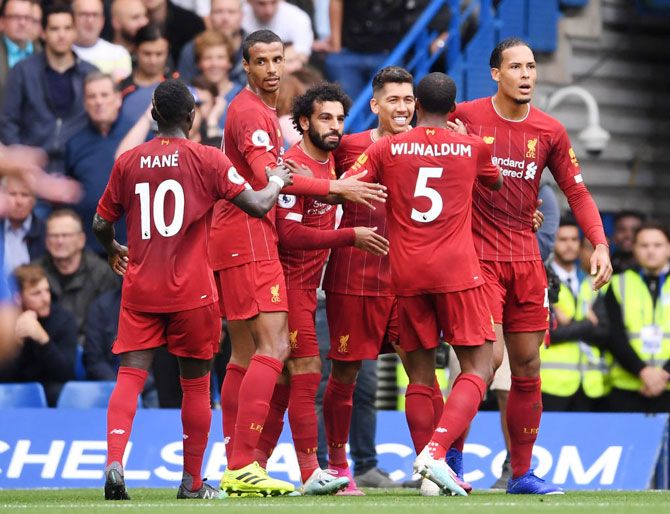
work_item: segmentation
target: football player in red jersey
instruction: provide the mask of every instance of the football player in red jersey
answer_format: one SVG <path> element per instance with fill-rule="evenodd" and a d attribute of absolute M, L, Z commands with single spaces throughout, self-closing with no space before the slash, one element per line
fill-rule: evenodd
<path fill-rule="evenodd" d="M 222 301 L 221 310 L 227 319 L 232 342 L 232 355 L 222 387 L 223 422 L 228 465 L 220 487 L 230 494 L 284 494 L 294 487 L 289 483 L 270 479 L 265 470 L 254 461 L 254 453 L 266 419 L 275 384 L 289 353 L 286 288 L 277 250 L 276 215 L 274 208 L 261 220 L 251 218 L 227 202 L 220 202 L 215 208 L 210 235 L 210 263 L 215 271 Z M 275 108 L 283 70 L 283 43 L 277 35 L 266 29 L 249 34 L 243 43 L 243 63 L 248 79 L 248 86 L 230 103 L 224 134 L 224 151 L 244 178 L 256 189 L 266 184 L 265 168 L 283 161 L 283 143 Z M 340 181 L 314 178 L 295 175 L 293 186 L 283 192 L 290 194 L 325 196 L 330 193 L 369 205 L 371 200 L 384 199 L 383 186 L 358 181 L 356 177 Z"/>
<path fill-rule="evenodd" d="M 288 404 L 289 419 L 303 484 L 303 494 L 323 494 L 336 492 L 348 485 L 350 478 L 320 470 L 316 455 L 318 437 L 315 400 L 321 377 L 321 365 L 315 323 L 317 301 L 316 291 L 320 284 L 325 262 L 331 247 L 354 246 L 375 254 L 386 254 L 389 241 L 375 233 L 375 228 L 359 227 L 335 230 L 335 207 L 316 198 L 281 194 L 277 211 L 277 228 L 279 235 L 279 253 L 286 281 L 289 312 L 289 333 L 291 354 L 284 371 L 290 380 L 282 378 L 275 388 L 268 417 L 260 439 L 257 459 L 262 466 L 269 457 L 281 432 L 285 410 Z M 295 126 L 304 138 L 287 152 L 286 158 L 310 168 L 316 178 L 329 178 L 335 176 L 335 167 L 332 152 L 339 144 L 343 131 L 344 119 L 351 104 L 350 100 L 339 87 L 333 84 L 324 83 L 311 87 L 304 95 L 294 98 L 292 114 Z"/>
<path fill-rule="evenodd" d="M 346 444 L 349 439 L 354 391 L 363 360 L 374 360 L 382 353 L 396 350 L 404 360 L 404 352 L 398 346 L 397 303 L 392 287 L 388 255 L 372 255 L 352 247 L 339 247 L 332 250 L 324 278 L 331 347 L 328 355 L 333 366 L 323 399 L 324 416 L 329 453 L 329 466 L 343 475 L 351 476 L 346 455 Z M 410 131 L 415 108 L 413 76 L 406 70 L 396 65 L 380 69 L 372 80 L 373 95 L 369 106 L 378 119 L 378 125 L 375 129 L 344 136 L 341 144 L 334 152 L 336 170 L 340 174 L 348 170 L 371 144 L 384 137 Z M 350 228 L 362 225 L 377 227 L 379 235 L 387 237 L 386 209 L 371 210 L 347 201 L 344 205 L 340 228 Z M 439 419 L 443 403 L 443 398 L 437 382 L 432 394 L 436 416 L 435 423 Z M 362 495 L 353 478 L 343 494 Z M 408 417 L 416 416 L 425 419 L 423 413 L 410 408 L 405 410 Z M 365 391 L 374 397 L 375 391 Z M 362 317 L 367 323 L 359 323 Z M 410 428 L 418 425 L 410 422 Z M 417 392 L 412 389 L 410 397 Z M 431 433 L 435 426 L 428 427 Z"/>
<path fill-rule="evenodd" d="M 291 182 L 291 173 L 280 166 L 269 172 L 269 182 L 263 190 L 254 192 L 220 151 L 188 141 L 187 137 L 194 118 L 194 99 L 184 84 L 175 80 L 167 80 L 156 88 L 152 102 L 152 116 L 158 123 L 159 131 L 156 138 L 125 153 L 116 161 L 93 222 L 94 233 L 107 252 L 111 268 L 124 278 L 118 334 L 112 350 L 121 360 L 116 385 L 109 401 L 107 434 L 108 454 L 105 476 L 105 498 L 111 500 L 129 499 L 123 477 L 122 459 L 130 435 L 138 397 L 143 388 L 156 348 L 163 345 L 179 360 L 183 400 L 182 407 L 184 470 L 177 498 L 216 498 L 218 490 L 204 483 L 201 476 L 201 467 L 211 422 L 210 393 L 210 362 L 218 345 L 221 330 L 217 305 L 217 293 L 211 268 L 207 264 L 207 235 L 212 209 L 217 200 L 225 198 L 251 215 L 261 218 L 272 208 L 281 189 Z M 128 248 L 121 245 L 114 239 L 114 224 L 125 214 L 128 231 Z"/>
<path fill-rule="evenodd" d="M 413 469 L 443 489 L 459 495 L 467 495 L 444 459 L 449 448 L 468 426 L 477 411 L 492 375 L 492 343 L 495 339 L 492 320 L 484 292 L 484 280 L 474 247 L 472 231 L 472 192 L 475 184 L 494 190 L 500 189 L 503 179 L 497 166 L 492 163 L 490 150 L 479 137 L 455 133 L 448 126 L 448 115 L 454 106 L 456 87 L 452 79 L 441 73 L 430 73 L 416 87 L 417 127 L 413 130 L 383 139 L 373 144 L 359 158 L 349 172 L 367 170 L 367 180 L 378 180 L 388 187 L 387 215 L 391 247 L 390 260 L 393 289 L 398 298 L 399 326 L 399 345 L 406 353 L 405 364 L 410 382 L 408 389 L 419 387 L 428 393 L 414 400 L 417 408 L 429 422 L 428 429 L 433 428 L 434 410 L 431 394 L 435 380 L 435 350 L 442 336 L 455 348 L 462 370 L 447 400 L 436 428 L 424 434 L 420 442 L 415 431 L 414 441 L 418 455 Z"/>
<path fill-rule="evenodd" d="M 496 195 L 476 184 L 474 192 L 473 229 L 475 246 L 486 281 L 487 296 L 496 326 L 497 341 L 494 361 L 497 368 L 502 358 L 502 345 L 506 343 L 512 374 L 512 383 L 508 399 L 506 419 L 510 437 L 512 478 L 508 483 L 507 492 L 517 494 L 561 494 L 562 490 L 537 478 L 530 467 L 533 446 L 538 434 L 542 410 L 539 349 L 548 325 L 547 280 L 530 219 L 536 205 L 542 171 L 548 167 L 567 198 L 580 226 L 595 249 L 591 261 L 594 288 L 598 289 L 608 282 L 612 272 L 608 247 L 598 209 L 584 183 L 579 165 L 565 129 L 557 120 L 530 104 L 537 75 L 533 52 L 525 42 L 514 37 L 498 43 L 490 58 L 491 75 L 498 85 L 496 95 L 458 104 L 451 120 L 460 120 L 469 134 L 478 135 L 491 149 L 493 158 L 506 178 L 502 191 Z"/>

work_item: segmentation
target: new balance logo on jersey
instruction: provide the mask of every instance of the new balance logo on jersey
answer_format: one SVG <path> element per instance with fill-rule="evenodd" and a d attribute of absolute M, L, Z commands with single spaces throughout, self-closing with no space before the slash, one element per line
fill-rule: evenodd
<path fill-rule="evenodd" d="M 114 429 L 110 431 L 110 435 L 121 435 L 125 434 L 125 430 L 121 429 Z"/>
<path fill-rule="evenodd" d="M 277 283 L 276 285 L 270 287 L 271 299 L 272 303 L 277 303 L 281 302 L 280 296 L 279 295 L 280 291 L 280 287 Z"/>
<path fill-rule="evenodd" d="M 526 166 L 526 172 L 524 178 L 524 179 L 529 180 L 534 180 L 537 171 L 537 167 L 536 163 L 532 162 Z"/>
<path fill-rule="evenodd" d="M 441 427 L 437 427 L 435 430 L 435 432 L 442 433 L 446 433 L 449 431 L 445 428 Z"/>

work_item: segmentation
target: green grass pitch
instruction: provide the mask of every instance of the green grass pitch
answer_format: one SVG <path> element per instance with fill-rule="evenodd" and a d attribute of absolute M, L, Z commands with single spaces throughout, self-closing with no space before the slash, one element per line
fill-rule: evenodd
<path fill-rule="evenodd" d="M 275 513 L 280 514 L 330 514 L 349 513 L 382 514 L 438 514 L 451 512 L 455 514 L 528 514 L 532 513 L 565 514 L 670 514 L 670 491 L 611 492 L 607 491 L 571 492 L 563 496 L 510 496 L 500 492 L 478 491 L 466 498 L 458 497 L 422 498 L 413 490 L 366 490 L 367 497 L 299 497 L 232 499 L 201 501 L 175 499 L 176 489 L 130 489 L 132 501 L 118 502 L 104 502 L 101 489 L 20 490 L 0 490 L 0 512 L 47 514 L 105 513 L 116 512 L 159 513 L 174 512 L 178 514 L 212 512 L 235 514 Z"/>

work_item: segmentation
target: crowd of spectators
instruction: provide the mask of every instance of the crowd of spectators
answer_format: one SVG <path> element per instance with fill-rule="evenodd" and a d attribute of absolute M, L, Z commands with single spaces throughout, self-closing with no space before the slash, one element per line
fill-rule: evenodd
<path fill-rule="evenodd" d="M 38 201 L 21 177 L 5 177 L 1 189 L 10 201 L 0 232 L 0 253 L 4 276 L 15 275 L 21 311 L 16 324 L 17 345 L 10 360 L 3 364 L 0 375 L 3 381 L 37 380 L 45 384 L 50 404 L 55 403 L 61 382 L 71 379 L 78 353 L 82 354 L 88 380 L 113 380 L 118 362 L 110 351 L 116 330 L 120 285 L 101 256 L 103 252 L 91 234 L 90 223 L 116 157 L 124 151 L 152 137 L 155 129 L 149 111 L 153 90 L 167 77 L 178 77 L 190 86 L 197 106 L 192 139 L 219 147 L 229 103 L 246 84 L 241 45 L 246 33 L 269 27 L 286 42 L 286 71 L 277 111 L 287 146 L 299 140 L 289 118 L 291 99 L 324 78 L 340 82 L 350 96 L 357 97 L 381 63 L 417 18 L 429 0 L 374 0 L 367 2 L 335 0 L 77 0 L 70 1 L 2 0 L 0 7 L 0 143 L 34 146 L 46 152 L 48 172 L 70 176 L 82 185 L 83 195 L 77 204 L 55 206 Z M 638 348 L 634 333 L 628 333 L 625 309 L 615 310 L 622 300 L 613 286 L 597 298 L 581 299 L 580 292 L 588 270 L 580 271 L 573 246 L 566 249 L 560 236 L 551 265 L 566 289 L 585 306 L 565 314 L 558 304 L 551 338 L 554 349 L 576 344 L 579 366 L 595 365 L 608 371 L 620 367 L 639 378 L 640 409 L 668 408 L 668 374 L 649 370 L 648 358 L 627 350 Z M 647 277 L 638 234 L 643 215 L 628 211 L 617 216 L 612 241 L 614 271 L 632 270 Z M 445 45 L 449 20 L 449 9 L 442 10 L 430 26 L 438 35 L 433 44 L 436 49 Z M 554 395 L 547 389 L 546 403 L 565 409 L 583 408 L 584 403 Z M 662 293 L 666 278 L 644 281 L 656 301 L 665 302 L 670 296 Z M 581 369 L 576 393 L 588 397 Z M 575 227 L 567 221 L 558 229 L 574 238 Z M 588 408 L 613 409 L 612 403 L 590 402 Z M 577 241 L 577 252 L 588 252 L 586 241 Z M 124 241 L 124 226 L 117 226 L 119 240 Z M 634 397 L 627 396 L 627 408 L 634 409 Z M 649 341 L 641 345 L 648 349 L 657 343 Z M 668 235 L 657 227 L 655 235 Z"/>

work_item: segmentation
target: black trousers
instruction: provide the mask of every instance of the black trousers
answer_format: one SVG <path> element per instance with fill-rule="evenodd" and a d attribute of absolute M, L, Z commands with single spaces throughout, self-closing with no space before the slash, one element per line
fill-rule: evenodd
<path fill-rule="evenodd" d="M 670 412 L 670 391 L 666 391 L 659 396 L 654 398 L 648 398 L 635 391 L 631 391 L 614 388 L 610 395 L 610 411 L 615 412 L 632 412 L 655 413 L 666 413 Z"/>

